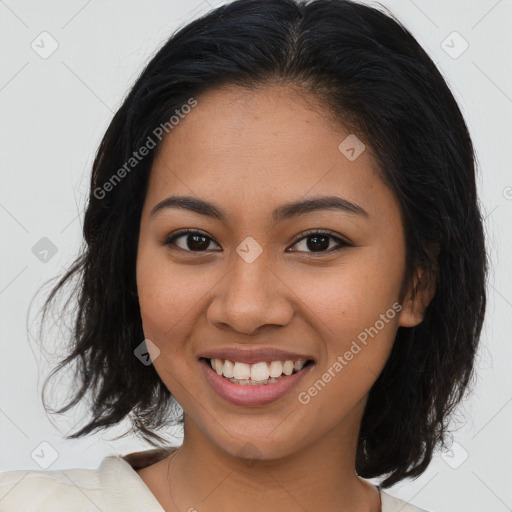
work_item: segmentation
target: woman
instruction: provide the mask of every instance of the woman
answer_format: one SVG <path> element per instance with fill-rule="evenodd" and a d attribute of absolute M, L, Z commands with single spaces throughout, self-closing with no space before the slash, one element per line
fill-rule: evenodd
<path fill-rule="evenodd" d="M 74 510 L 214 511 L 299 510 L 392 512 L 421 510 L 383 491 L 386 487 L 424 473 L 436 448 L 444 445 L 449 417 L 469 386 L 485 310 L 486 253 L 475 183 L 474 153 L 466 125 L 450 90 L 433 63 L 406 28 L 379 10 L 345 0 L 239 0 L 216 9 L 177 32 L 149 63 L 110 124 L 95 159 L 83 231 L 88 247 L 50 294 L 44 312 L 63 285 L 79 275 L 78 309 L 71 353 L 53 373 L 76 361 L 80 385 L 73 400 L 57 412 L 65 412 L 91 392 L 93 420 L 69 438 L 78 438 L 131 417 L 135 431 L 157 448 L 120 457 L 107 456 L 97 470 L 9 472 L 2 474 L 0 510 L 51 510 L 72 505 Z M 169 447 L 156 430 L 182 420 L 185 436 L 180 448 Z M 378 487 L 366 481 L 382 477 Z"/>

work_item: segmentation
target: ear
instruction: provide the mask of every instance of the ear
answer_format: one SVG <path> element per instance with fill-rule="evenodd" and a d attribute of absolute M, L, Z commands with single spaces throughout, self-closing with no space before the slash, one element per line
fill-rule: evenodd
<path fill-rule="evenodd" d="M 406 327 L 415 327 L 423 321 L 426 309 L 435 295 L 436 287 L 436 275 L 432 273 L 427 273 L 422 267 L 418 267 L 415 272 L 412 285 L 408 290 L 403 301 L 403 307 L 400 313 L 399 326 Z M 435 266 L 437 270 L 437 258 L 439 251 L 439 247 L 437 244 L 431 248 L 436 262 Z"/>

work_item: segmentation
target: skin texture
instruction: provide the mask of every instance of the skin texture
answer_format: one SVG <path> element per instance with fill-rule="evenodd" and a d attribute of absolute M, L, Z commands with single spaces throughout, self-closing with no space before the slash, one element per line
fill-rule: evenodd
<path fill-rule="evenodd" d="M 405 271 L 405 240 L 398 201 L 375 172 L 376 164 L 369 147 L 353 162 L 337 149 L 350 132 L 339 124 L 334 124 L 313 97 L 281 84 L 253 91 L 229 86 L 197 97 L 198 104 L 167 136 L 154 163 L 141 220 L 137 264 L 137 282 L 144 333 L 161 351 L 153 363 L 160 377 L 185 411 L 184 443 L 169 467 L 172 456 L 137 472 L 167 511 L 195 509 L 200 512 L 277 510 L 331 512 L 342 510 L 378 512 L 381 505 L 377 489 L 355 475 L 355 458 L 359 429 L 369 391 L 387 361 L 398 327 L 418 325 L 434 291 L 427 287 L 412 302 L 407 294 L 402 308 L 307 405 L 298 402 L 298 393 L 309 389 L 350 346 L 360 333 L 371 326 L 398 301 Z M 205 380 L 197 359 L 207 348 L 228 346 L 271 346 L 312 355 L 316 362 L 296 388 L 274 403 L 255 407 L 236 406 L 221 399 Z M 274 224 L 270 212 L 279 205 L 323 195 L 336 195 L 363 207 L 368 216 L 332 210 L 317 211 Z M 225 222 L 180 209 L 166 209 L 150 219 L 149 213 L 156 204 L 170 195 L 194 196 L 214 203 L 227 214 Z M 212 240 L 206 251 L 187 250 L 187 234 L 175 241 L 175 247 L 160 242 L 183 227 L 200 230 Z M 334 251 L 339 244 L 331 238 L 327 249 L 308 249 L 308 239 L 298 235 L 311 228 L 326 231 L 355 245 Z M 235 250 L 247 236 L 255 239 L 264 251 L 249 264 Z M 240 454 L 252 450 L 254 462 Z"/>

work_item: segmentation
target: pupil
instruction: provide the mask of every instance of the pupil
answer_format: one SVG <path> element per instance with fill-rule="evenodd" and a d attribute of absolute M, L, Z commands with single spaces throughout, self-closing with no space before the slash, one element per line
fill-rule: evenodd
<path fill-rule="evenodd" d="M 308 248 L 308 249 L 312 250 L 319 249 L 324 249 L 328 248 L 329 244 L 328 237 L 322 236 L 313 236 L 308 238 L 308 244 L 307 242 Z M 309 240 L 320 240 L 318 239 L 323 240 L 324 243 L 321 243 L 319 248 L 315 243 L 311 244 Z"/>
<path fill-rule="evenodd" d="M 187 240 L 187 245 L 189 249 L 194 250 L 198 250 L 205 249 L 208 247 L 209 243 L 205 236 L 201 235 L 189 235 L 188 239 Z M 203 243 L 201 245 L 201 242 L 197 242 L 197 241 L 203 239 Z M 190 240 L 192 239 L 194 240 L 191 244 Z"/>

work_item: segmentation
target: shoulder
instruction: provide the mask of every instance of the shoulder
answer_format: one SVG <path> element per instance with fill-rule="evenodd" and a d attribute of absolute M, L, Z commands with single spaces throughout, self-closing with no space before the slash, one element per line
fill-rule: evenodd
<path fill-rule="evenodd" d="M 406 501 L 393 496 L 384 491 L 385 490 L 380 489 L 382 505 L 382 509 L 381 512 L 428 512 L 425 510 L 417 507 L 411 504 Z"/>
<path fill-rule="evenodd" d="M 115 455 L 105 457 L 97 469 L 72 469 L 48 471 L 15 470 L 0 473 L 0 512 L 83 512 L 96 512 L 106 510 L 113 512 L 164 512 L 158 501 L 135 470 L 150 462 L 159 461 L 175 448 L 159 449 L 129 454 L 122 457 Z"/>
<path fill-rule="evenodd" d="M 106 510 L 113 512 L 163 512 L 161 506 L 149 489 L 126 460 L 118 456 L 106 456 L 97 469 L 71 469 L 56 471 L 33 471 L 17 470 L 0 473 L 0 512 L 70 512 L 96 512 Z"/>
<path fill-rule="evenodd" d="M 71 503 L 74 511 L 83 512 L 105 510 L 105 503 L 99 480 L 99 471 L 90 469 L 68 469 L 57 471 L 48 471 L 14 470 L 0 473 L 0 512 L 48 512 L 57 512 L 69 510 Z"/>

